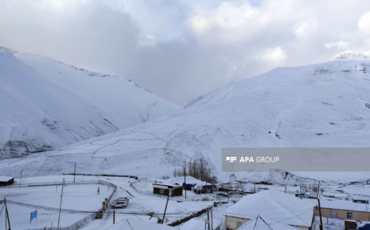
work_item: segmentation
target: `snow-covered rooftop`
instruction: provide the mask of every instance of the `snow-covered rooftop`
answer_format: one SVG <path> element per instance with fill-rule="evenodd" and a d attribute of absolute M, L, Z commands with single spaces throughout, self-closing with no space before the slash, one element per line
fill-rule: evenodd
<path fill-rule="evenodd" d="M 351 197 L 353 198 L 351 199 L 355 200 L 359 200 L 370 201 L 370 197 L 356 195 Z"/>
<path fill-rule="evenodd" d="M 164 184 L 175 184 L 182 185 L 184 182 L 184 177 L 182 176 L 178 176 L 180 177 L 174 177 L 164 180 L 160 181 Z M 205 184 L 205 182 L 199 180 L 191 176 L 186 176 L 186 183 L 189 184 Z"/>
<path fill-rule="evenodd" d="M 205 220 L 203 219 L 195 219 L 193 218 L 186 222 L 182 225 L 180 226 L 180 230 L 195 230 L 204 229 L 205 224 Z M 213 227 L 216 228 L 221 222 L 219 220 L 215 219 L 213 219 Z"/>
<path fill-rule="evenodd" d="M 225 215 L 243 218 L 253 219 L 260 215 L 280 223 L 298 226 L 304 226 L 309 227 L 311 224 L 313 213 L 313 209 L 315 205 L 311 202 L 305 199 L 304 200 L 297 198 L 293 195 L 289 195 L 277 190 L 269 190 L 267 191 L 259 192 L 255 194 L 245 196 L 232 206 L 225 211 Z"/>
<path fill-rule="evenodd" d="M 195 219 L 193 218 L 186 222 L 181 226 L 180 225 L 180 230 L 194 230 L 202 228 L 203 229 L 205 224 L 205 220 Z"/>
<path fill-rule="evenodd" d="M 153 183 L 152 186 L 156 188 L 166 188 L 164 187 L 173 188 L 179 188 L 183 186 L 179 185 L 169 184 L 159 183 Z"/>
<path fill-rule="evenodd" d="M 274 221 L 270 220 L 270 219 L 259 216 L 257 216 L 257 217 L 249 221 L 237 229 L 240 230 L 297 230 L 299 229 L 285 224 L 284 224 Z"/>
<path fill-rule="evenodd" d="M 0 182 L 7 182 L 12 179 L 14 178 L 12 177 L 4 176 L 0 176 Z"/>
<path fill-rule="evenodd" d="M 366 210 L 366 204 L 364 203 L 355 203 L 351 201 L 340 200 L 332 199 L 325 199 L 321 198 L 320 200 L 320 204 L 321 208 L 336 209 L 340 210 L 359 211 L 365 212 Z M 310 202 L 316 206 L 318 205 L 318 203 L 316 199 L 305 199 L 303 200 L 308 201 Z"/>
<path fill-rule="evenodd" d="M 322 195 L 325 196 L 331 196 L 341 198 L 345 198 L 349 196 L 349 194 L 343 193 L 337 193 L 327 192 L 323 192 Z"/>

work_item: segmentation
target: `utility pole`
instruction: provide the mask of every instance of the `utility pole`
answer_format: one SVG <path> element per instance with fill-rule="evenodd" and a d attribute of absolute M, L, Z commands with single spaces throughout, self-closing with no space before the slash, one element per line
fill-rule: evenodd
<path fill-rule="evenodd" d="M 21 188 L 21 184 L 22 178 L 23 168 L 20 173 L 20 179 L 19 190 Z"/>
<path fill-rule="evenodd" d="M 5 211 L 5 215 L 4 213 L 5 219 L 5 230 L 9 229 L 7 227 L 7 220 L 6 209 Z M 5 203 L 5 199 L 4 197 L 4 201 Z M 5 204 L 4 202 L 4 206 L 5 208 Z"/>
<path fill-rule="evenodd" d="M 11 230 L 11 226 L 10 221 L 9 214 L 6 201 L 6 198 L 4 198 L 5 212 L 6 212 L 5 215 L 5 229 L 7 230 Z M 9 229 L 8 227 L 9 225 Z"/>
<path fill-rule="evenodd" d="M 319 210 L 320 220 L 320 230 L 323 230 L 322 221 L 321 209 L 319 196 L 320 182 L 319 180 L 318 190 L 317 195 Z"/>
<path fill-rule="evenodd" d="M 319 183 L 317 190 L 317 199 L 319 199 L 319 195 L 320 185 L 320 180 Z"/>
<path fill-rule="evenodd" d="M 206 189 L 205 194 L 207 194 L 207 189 L 208 191 L 207 184 L 207 175 L 206 178 L 206 187 L 205 191 Z"/>
<path fill-rule="evenodd" d="M 165 208 L 162 221 L 162 225 L 164 222 L 165 216 L 168 203 L 169 199 L 169 193 L 168 196 Z"/>
<path fill-rule="evenodd" d="M 186 186 L 187 188 L 186 181 L 186 162 L 185 160 L 184 169 L 184 174 L 183 172 L 184 176 L 185 190 L 185 201 L 186 199 Z"/>
<path fill-rule="evenodd" d="M 63 180 L 61 195 L 60 206 L 59 212 L 58 223 L 57 230 L 59 230 L 60 222 L 61 209 L 62 205 L 62 200 L 64 187 L 65 181 L 64 177 Z"/>
<path fill-rule="evenodd" d="M 320 230 L 323 230 L 322 222 L 321 209 L 320 203 L 320 199 L 318 199 L 319 212 L 320 218 Z"/>
<path fill-rule="evenodd" d="M 208 222 L 207 220 L 208 224 L 208 230 L 212 230 L 210 228 L 210 221 L 209 208 L 207 211 L 207 218 Z"/>
<path fill-rule="evenodd" d="M 211 207 L 211 229 L 214 230 L 213 227 L 213 207 Z"/>
<path fill-rule="evenodd" d="M 76 169 L 76 163 L 75 161 L 74 174 L 74 179 L 73 183 L 75 183 Z"/>
<path fill-rule="evenodd" d="M 115 209 L 113 212 L 113 224 L 115 224 Z"/>

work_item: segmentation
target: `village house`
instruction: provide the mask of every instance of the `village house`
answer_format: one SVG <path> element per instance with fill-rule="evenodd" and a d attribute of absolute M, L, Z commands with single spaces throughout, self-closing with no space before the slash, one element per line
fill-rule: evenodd
<path fill-rule="evenodd" d="M 305 199 L 304 200 L 277 190 L 269 190 L 256 193 L 257 194 L 247 195 L 240 199 L 237 203 L 230 207 L 225 212 L 225 224 L 226 228 L 233 230 L 237 229 L 247 222 L 259 216 L 259 215 L 269 219 L 272 221 L 291 226 L 303 230 L 311 230 L 311 227 L 313 219 L 313 210 L 315 205 Z"/>
<path fill-rule="evenodd" d="M 350 200 L 350 198 L 351 198 L 349 194 L 343 193 L 337 193 L 327 192 L 323 192 L 322 195 L 324 197 L 337 199 L 344 200 Z"/>
<path fill-rule="evenodd" d="M 195 185 L 204 185 L 207 183 L 190 176 L 185 176 L 187 177 L 181 176 L 177 177 L 173 177 L 165 180 L 161 180 L 161 183 L 167 184 L 180 185 L 186 190 L 191 190 L 193 189 Z M 186 183 L 183 182 L 186 181 Z"/>
<path fill-rule="evenodd" d="M 259 216 L 257 216 L 257 217 L 247 222 L 237 229 L 238 230 L 299 230 L 298 228 L 294 227 L 288 225 L 273 221 L 269 219 Z"/>
<path fill-rule="evenodd" d="M 14 183 L 14 178 L 12 177 L 4 176 L 0 176 L 0 186 L 6 186 L 10 185 Z"/>
<path fill-rule="evenodd" d="M 331 199 L 326 199 L 320 198 L 321 213 L 322 217 L 334 218 L 346 220 L 350 220 L 361 221 L 370 220 L 370 214 L 367 210 L 368 207 L 370 210 L 370 205 L 363 203 L 357 203 L 350 201 Z M 319 216 L 319 210 L 317 200 L 310 200 L 306 199 L 314 204 L 315 204 L 314 215 Z"/>
<path fill-rule="evenodd" d="M 317 192 L 315 192 L 309 191 L 311 192 L 299 193 L 295 194 L 296 197 L 303 198 L 313 199 L 317 199 Z"/>
<path fill-rule="evenodd" d="M 168 196 L 172 197 L 177 196 L 182 196 L 182 190 L 183 190 L 182 186 L 178 185 L 165 184 L 159 183 L 153 183 L 153 193 L 156 194 Z"/>
<path fill-rule="evenodd" d="M 370 197 L 358 196 L 353 196 L 352 199 L 353 202 L 356 203 L 360 203 L 369 204 Z"/>

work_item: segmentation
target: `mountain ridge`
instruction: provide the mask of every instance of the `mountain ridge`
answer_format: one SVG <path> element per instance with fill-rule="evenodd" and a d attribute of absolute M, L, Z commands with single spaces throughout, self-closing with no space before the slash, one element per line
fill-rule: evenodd
<path fill-rule="evenodd" d="M 21 53 L 2 47 L 0 53 L 0 89 L 2 109 L 0 115 L 0 124 L 2 128 L 0 135 L 0 158 L 20 157 L 32 153 L 56 149 L 83 140 L 113 132 L 145 122 L 181 110 L 181 107 L 177 106 L 158 97 L 127 79 L 120 77 L 114 77 L 85 70 L 59 62 L 49 58 L 27 53 Z"/>

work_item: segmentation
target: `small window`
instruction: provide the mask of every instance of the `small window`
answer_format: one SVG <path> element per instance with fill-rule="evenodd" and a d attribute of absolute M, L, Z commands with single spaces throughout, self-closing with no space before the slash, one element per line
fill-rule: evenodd
<path fill-rule="evenodd" d="M 331 211 L 331 217 L 333 218 L 337 218 L 338 216 L 338 215 L 337 211 Z"/>
<path fill-rule="evenodd" d="M 350 219 L 354 219 L 354 214 L 351 212 L 347 212 L 347 218 Z"/>
<path fill-rule="evenodd" d="M 237 228 L 241 227 L 242 223 L 243 222 L 236 222 L 236 228 Z"/>

